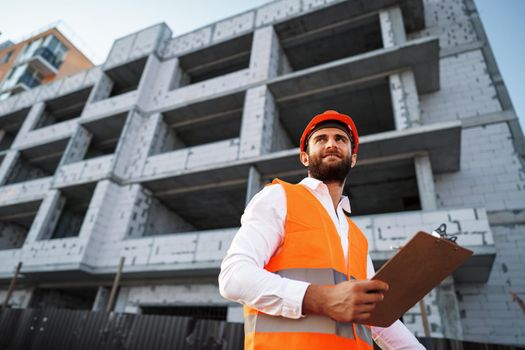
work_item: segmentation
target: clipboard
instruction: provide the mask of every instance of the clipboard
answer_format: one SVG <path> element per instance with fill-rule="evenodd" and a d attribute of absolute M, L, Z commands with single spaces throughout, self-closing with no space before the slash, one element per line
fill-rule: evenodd
<path fill-rule="evenodd" d="M 467 261 L 473 252 L 445 239 L 420 231 L 416 234 L 390 259 L 377 271 L 372 280 L 380 280 L 388 283 L 389 289 L 384 295 L 383 301 L 377 304 L 366 323 L 371 326 L 388 327 L 397 320 L 407 311 L 460 266 Z"/>

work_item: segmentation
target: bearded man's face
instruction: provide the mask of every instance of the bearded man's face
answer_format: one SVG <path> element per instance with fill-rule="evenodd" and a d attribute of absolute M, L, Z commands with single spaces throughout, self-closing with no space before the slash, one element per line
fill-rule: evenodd
<path fill-rule="evenodd" d="M 308 145 L 306 155 L 307 164 L 310 176 L 326 183 L 338 183 L 342 185 L 352 167 L 353 159 L 351 150 L 352 146 L 348 135 L 343 131 L 337 128 L 323 128 L 314 132 L 310 137 L 308 141 Z M 302 159 L 305 157 L 302 155 Z"/>

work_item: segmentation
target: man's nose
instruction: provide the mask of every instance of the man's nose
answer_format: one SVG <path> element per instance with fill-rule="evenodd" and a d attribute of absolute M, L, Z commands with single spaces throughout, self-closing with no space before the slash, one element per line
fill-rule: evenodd
<path fill-rule="evenodd" d="M 330 138 L 329 137 L 326 143 L 326 147 L 329 148 L 337 147 L 337 144 L 335 140 L 336 139 Z"/>

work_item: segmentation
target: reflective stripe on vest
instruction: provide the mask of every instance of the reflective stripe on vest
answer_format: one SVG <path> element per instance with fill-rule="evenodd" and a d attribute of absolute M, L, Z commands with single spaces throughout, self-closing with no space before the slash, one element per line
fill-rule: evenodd
<path fill-rule="evenodd" d="M 334 285 L 350 279 L 366 279 L 366 269 L 368 249 L 366 238 L 358 227 L 348 218 L 348 259 L 345 259 L 339 234 L 328 212 L 309 190 L 301 185 L 294 185 L 275 179 L 274 183 L 280 183 L 285 190 L 287 206 L 284 237 L 282 244 L 265 266 L 266 270 L 290 279 L 303 281 L 319 285 Z M 370 327 L 365 325 L 337 322 L 326 316 L 320 315 L 308 315 L 299 319 L 293 319 L 265 314 L 245 306 L 245 349 L 281 349 L 286 346 L 287 350 L 298 349 L 314 349 L 323 348 L 332 349 L 373 350 L 373 345 Z"/>
<path fill-rule="evenodd" d="M 331 334 L 350 339 L 355 339 L 356 336 L 371 346 L 373 345 L 370 328 L 364 325 L 358 324 L 338 322 L 328 317 L 320 315 L 309 315 L 300 319 L 291 319 L 283 317 L 267 315 L 262 313 L 245 315 L 245 333 L 258 332 L 276 333 L 285 332 L 303 333 L 307 332 L 316 333 Z M 332 269 L 288 269 L 275 272 L 283 277 L 321 285 L 333 285 L 347 280 L 345 275 Z"/>

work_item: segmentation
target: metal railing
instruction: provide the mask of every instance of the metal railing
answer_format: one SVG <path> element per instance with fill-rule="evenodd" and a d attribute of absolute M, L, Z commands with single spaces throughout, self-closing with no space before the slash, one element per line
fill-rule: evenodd
<path fill-rule="evenodd" d="M 55 350 L 68 349 L 86 350 L 99 349 L 141 349 L 214 350 L 243 350 L 244 336 L 243 324 L 189 317 L 154 315 L 126 314 L 110 312 L 97 312 L 86 310 L 44 309 L 0 309 L 0 349 L 35 349 L 42 350 L 51 349 Z M 519 350 L 520 346 L 479 343 L 447 339 L 421 338 L 420 341 L 430 350 Z"/>
<path fill-rule="evenodd" d="M 97 349 L 135 349 L 222 350 L 243 350 L 244 335 L 242 324 L 188 317 L 130 314 L 57 309 L 2 309 L 0 313 L 0 349 L 36 349 L 40 350 L 51 349 L 55 350 L 66 349 L 88 350 Z"/>
<path fill-rule="evenodd" d="M 18 80 L 16 85 L 19 84 L 23 84 L 29 88 L 32 88 L 37 86 L 41 84 L 40 80 L 36 79 L 31 73 L 26 71 Z"/>
<path fill-rule="evenodd" d="M 34 57 L 40 56 L 41 57 L 46 61 L 51 64 L 54 68 L 58 69 L 60 66 L 62 62 L 50 49 L 44 46 L 40 46 L 42 47 L 37 48 L 34 53 L 33 56 Z"/>

